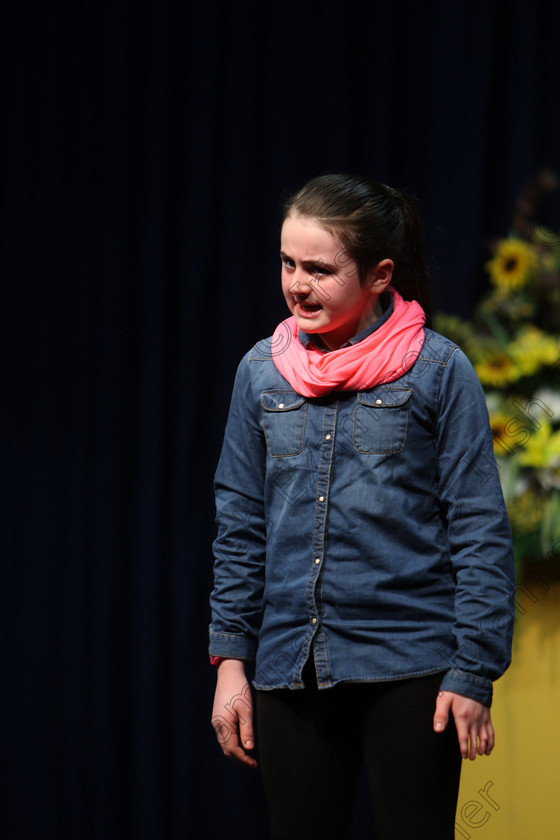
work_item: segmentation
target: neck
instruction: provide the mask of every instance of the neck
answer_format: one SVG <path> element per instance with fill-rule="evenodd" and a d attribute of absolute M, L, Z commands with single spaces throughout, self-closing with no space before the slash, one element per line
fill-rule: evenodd
<path fill-rule="evenodd" d="M 341 331 L 336 329 L 331 332 L 319 333 L 319 336 L 325 348 L 330 351 L 340 349 L 340 347 L 356 335 L 376 322 L 380 318 L 384 310 L 380 303 L 378 295 L 372 307 L 363 312 L 361 316 L 354 325 Z"/>

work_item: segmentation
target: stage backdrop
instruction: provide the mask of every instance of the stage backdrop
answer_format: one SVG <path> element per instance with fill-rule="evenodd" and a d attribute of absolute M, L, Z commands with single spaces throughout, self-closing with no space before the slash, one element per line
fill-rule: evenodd
<path fill-rule="evenodd" d="M 7 2 L 0 9 L 2 96 L 0 225 L 2 380 L 2 554 L 0 598 L 4 795 L 0 832 L 13 840 L 240 838 L 263 840 L 266 816 L 258 776 L 223 760 L 209 725 L 214 675 L 205 655 L 214 521 L 212 482 L 236 364 L 254 341 L 267 335 L 286 313 L 279 289 L 278 229 L 282 197 L 314 174 L 340 170 L 359 171 L 416 194 L 424 220 L 436 309 L 467 316 L 486 284 L 487 242 L 507 230 L 513 199 L 526 180 L 544 165 L 560 172 L 558 6 L 550 2 L 371 2 L 306 4 L 133 2 Z M 366 836 L 367 806 L 359 799 L 356 837 Z M 484 838 L 507 810 L 504 791 L 495 787 L 502 814 L 493 814 Z M 520 766 L 518 773 L 538 773 L 538 766 Z M 526 721 L 541 714 L 532 701 Z"/>

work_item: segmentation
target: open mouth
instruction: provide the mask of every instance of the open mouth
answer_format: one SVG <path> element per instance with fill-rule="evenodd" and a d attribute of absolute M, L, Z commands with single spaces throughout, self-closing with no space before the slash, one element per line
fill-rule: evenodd
<path fill-rule="evenodd" d="M 319 304 L 307 302 L 297 302 L 297 310 L 300 315 L 304 317 L 312 317 L 317 314 L 322 310 L 322 306 Z"/>

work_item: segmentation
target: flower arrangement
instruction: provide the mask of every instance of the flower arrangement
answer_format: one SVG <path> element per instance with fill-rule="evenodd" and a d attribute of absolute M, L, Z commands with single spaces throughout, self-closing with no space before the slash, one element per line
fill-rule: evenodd
<path fill-rule="evenodd" d="M 558 546 L 560 535 L 560 231 L 553 231 L 536 221 L 537 204 L 544 193 L 558 190 L 557 179 L 550 173 L 541 173 L 518 200 L 509 234 L 492 245 L 492 254 L 485 266 L 491 287 L 478 305 L 470 322 L 442 313 L 435 316 L 435 328 L 455 341 L 471 359 L 485 392 L 493 436 L 494 452 L 512 528 L 517 563 L 525 563 L 539 559 Z"/>

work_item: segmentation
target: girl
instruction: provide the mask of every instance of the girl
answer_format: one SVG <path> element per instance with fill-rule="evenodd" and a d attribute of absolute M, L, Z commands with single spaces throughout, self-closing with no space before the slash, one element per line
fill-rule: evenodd
<path fill-rule="evenodd" d="M 218 531 L 215 543 L 215 584 L 211 598 L 210 654 L 218 672 L 212 723 L 224 754 L 255 767 L 251 692 L 243 664 L 256 658 L 254 681 L 259 757 L 274 839 L 350 838 L 353 801 L 362 762 L 366 764 L 377 839 L 453 840 L 461 759 L 491 753 L 495 740 L 490 715 L 493 682 L 509 665 L 513 611 L 513 562 L 510 531 L 494 458 L 484 394 L 469 361 L 453 343 L 429 329 L 430 306 L 419 219 L 412 203 L 403 193 L 360 177 L 329 175 L 312 179 L 287 204 L 281 234 L 282 289 L 291 315 L 270 338 L 257 344 L 240 362 L 215 483 Z"/>

